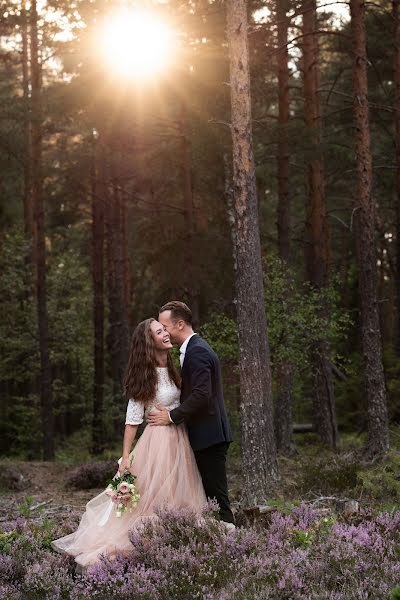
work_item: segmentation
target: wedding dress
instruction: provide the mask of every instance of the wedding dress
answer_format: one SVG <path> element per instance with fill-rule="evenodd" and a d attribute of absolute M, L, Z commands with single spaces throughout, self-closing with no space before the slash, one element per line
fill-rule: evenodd
<path fill-rule="evenodd" d="M 78 528 L 75 532 L 52 542 L 53 549 L 67 553 L 75 557 L 76 562 L 84 568 L 98 561 L 100 555 L 104 554 L 111 557 L 118 553 L 128 551 L 131 547 L 128 534 L 130 529 L 140 526 L 149 518 L 154 518 L 154 511 L 159 506 L 188 507 L 199 513 L 206 502 L 206 498 L 193 452 L 190 446 L 185 425 L 170 425 L 168 426 L 147 426 L 136 444 L 133 454 L 132 469 L 137 478 L 135 484 L 140 497 L 138 504 L 132 513 L 126 512 L 121 517 L 117 517 L 109 496 L 104 491 L 88 502 Z M 142 402 L 129 400 L 126 415 L 126 424 L 140 425 L 149 412 L 156 411 L 155 404 L 160 404 L 171 410 L 179 405 L 180 391 L 169 378 L 167 368 L 157 367 L 158 383 L 155 398 L 145 409 Z"/>

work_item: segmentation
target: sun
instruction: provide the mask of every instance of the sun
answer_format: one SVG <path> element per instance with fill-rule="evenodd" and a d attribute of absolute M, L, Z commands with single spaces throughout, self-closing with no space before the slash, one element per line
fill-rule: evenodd
<path fill-rule="evenodd" d="M 130 77 L 151 77 L 163 71 L 171 60 L 174 47 L 174 37 L 173 32 L 166 23 L 160 20 L 154 14 L 142 12 L 133 11 L 120 14 L 111 18 L 105 23 L 101 42 L 103 46 L 104 57 L 110 68 L 121 76 Z"/>

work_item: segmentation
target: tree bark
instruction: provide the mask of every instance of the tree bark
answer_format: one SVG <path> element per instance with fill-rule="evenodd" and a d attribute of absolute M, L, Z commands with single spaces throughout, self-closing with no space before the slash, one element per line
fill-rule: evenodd
<path fill-rule="evenodd" d="M 313 287 L 320 290 L 326 286 L 328 281 L 329 246 L 329 233 L 326 221 L 326 215 L 324 181 L 324 169 L 321 148 L 321 113 L 318 89 L 320 76 L 319 74 L 316 8 L 316 0 L 305 0 L 303 16 L 303 66 L 304 88 L 304 112 L 307 129 L 310 139 L 310 158 L 308 163 L 307 192 L 305 196 L 306 230 L 306 264 L 307 278 Z M 331 369 L 329 359 L 329 343 L 322 337 L 317 344 L 313 353 L 313 360 L 315 375 L 315 405 L 316 427 L 322 442 L 333 448 L 337 446 L 337 422 Z M 329 318 L 327 305 L 321 303 L 320 311 L 321 317 Z"/>
<path fill-rule="evenodd" d="M 31 48 L 31 81 L 32 115 L 31 133 L 32 139 L 31 165 L 32 179 L 32 187 L 31 194 L 33 210 L 36 248 L 34 253 L 36 262 L 36 285 L 40 359 L 40 387 L 43 442 L 43 456 L 45 460 L 52 460 L 54 456 L 54 426 L 52 380 L 52 372 L 49 351 L 49 330 L 47 306 L 46 271 L 45 221 L 43 191 L 42 158 L 42 104 L 41 65 L 39 60 L 38 37 L 38 30 L 37 25 L 38 19 L 36 1 L 31 2 L 30 34 Z"/>
<path fill-rule="evenodd" d="M 32 185 L 31 160 L 31 123 L 30 106 L 29 75 L 29 34 L 28 29 L 29 13 L 24 9 L 21 14 L 22 22 L 21 30 L 22 38 L 22 74 L 23 90 L 24 112 L 24 144 L 25 148 L 24 165 L 24 227 L 25 235 L 28 240 L 32 240 L 33 236 L 33 215 L 31 189 Z"/>
<path fill-rule="evenodd" d="M 231 162 L 226 152 L 223 157 L 224 173 L 224 191 L 226 206 L 226 212 L 230 230 L 232 251 L 233 268 L 236 276 L 237 267 L 236 246 L 236 233 L 235 212 L 234 201 L 233 186 L 231 168 Z"/>
<path fill-rule="evenodd" d="M 113 384 L 113 396 L 119 403 L 121 396 L 121 388 L 129 351 L 129 330 L 127 310 L 125 302 L 124 267 L 122 233 L 120 192 L 117 177 L 109 159 L 105 185 L 107 197 L 105 214 L 106 232 L 107 266 L 107 272 L 109 307 L 109 319 L 108 346 L 111 357 L 111 369 Z"/>
<path fill-rule="evenodd" d="M 290 259 L 290 230 L 291 226 L 290 203 L 289 180 L 289 141 L 288 136 L 289 114 L 289 70 L 288 59 L 289 61 L 287 42 L 288 44 L 288 31 L 289 21 L 286 10 L 286 1 L 276 0 L 276 7 L 278 46 L 278 92 L 279 96 L 278 135 L 278 150 L 277 163 L 278 171 L 277 175 L 278 181 L 278 207 L 277 216 L 278 238 L 278 249 L 279 257 L 288 264 Z"/>
<path fill-rule="evenodd" d="M 124 302 L 127 324 L 128 328 L 132 321 L 130 309 L 131 287 L 131 274 L 129 254 L 128 235 L 128 218 L 127 195 L 124 189 L 121 189 L 120 194 L 120 206 L 121 240 L 122 250 L 123 272 Z"/>
<path fill-rule="evenodd" d="M 93 141 L 95 145 L 92 172 L 92 268 L 93 290 L 93 313 L 94 335 L 94 374 L 93 397 L 92 444 L 92 454 L 99 454 L 104 448 L 104 382 L 105 378 L 104 367 L 104 211 L 105 193 L 104 170 L 104 152 L 101 139 Z"/>
<path fill-rule="evenodd" d="M 278 254 L 285 265 L 289 265 L 290 255 L 290 232 L 291 226 L 289 180 L 289 142 L 288 135 L 289 113 L 289 94 L 288 35 L 289 20 L 287 16 L 287 1 L 277 0 L 276 5 L 276 10 L 278 41 L 278 87 L 279 101 L 277 171 L 278 189 L 277 227 L 278 233 Z M 290 364 L 277 365 L 276 373 L 278 390 L 275 407 L 275 429 L 277 448 L 284 456 L 293 453 L 292 434 L 292 369 Z"/>
<path fill-rule="evenodd" d="M 375 205 L 372 195 L 372 162 L 370 138 L 368 98 L 367 65 L 365 23 L 365 0 L 350 0 L 352 48 L 353 54 L 353 110 L 355 126 L 355 142 L 358 191 L 358 204 L 355 215 L 356 252 L 358 265 L 361 318 L 361 339 L 364 358 L 366 390 L 368 409 L 368 438 L 365 451 L 367 459 L 379 459 L 388 451 L 389 445 L 387 403 L 382 358 L 381 337 L 377 299 L 377 267 L 375 243 L 375 228 L 376 224 Z"/>
<path fill-rule="evenodd" d="M 400 7 L 400 0 L 392 0 L 392 13 L 394 25 L 394 90 L 395 97 L 394 102 L 395 140 L 396 158 L 396 253 L 395 291 L 396 295 L 396 322 L 395 349 L 398 357 L 400 354 Z"/>
<path fill-rule="evenodd" d="M 190 135 L 186 103 L 186 99 L 181 99 L 180 131 L 181 139 L 180 150 L 181 148 L 181 175 L 183 184 L 184 206 L 185 240 L 185 286 L 195 326 L 199 324 L 199 295 L 193 269 L 194 263 L 194 222 L 193 199 L 192 163 Z"/>
<path fill-rule="evenodd" d="M 243 498 L 245 504 L 251 506 L 265 502 L 270 490 L 271 483 L 278 478 L 278 470 L 273 423 L 270 354 L 268 341 L 259 231 L 256 183 L 252 139 L 250 82 L 248 57 L 247 22 L 247 4 L 245 0 L 227 0 L 227 27 L 230 61 L 231 106 L 232 113 L 233 175 L 235 222 L 235 253 L 237 262 L 236 283 L 241 401 L 242 444 L 244 481 Z"/>

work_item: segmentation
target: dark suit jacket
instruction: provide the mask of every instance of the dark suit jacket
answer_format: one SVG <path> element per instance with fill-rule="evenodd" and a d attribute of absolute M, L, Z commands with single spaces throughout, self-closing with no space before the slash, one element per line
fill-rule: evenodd
<path fill-rule="evenodd" d="M 232 441 L 232 435 L 224 404 L 223 395 L 220 363 L 216 354 L 208 344 L 198 335 L 194 335 L 189 341 L 186 350 L 182 371 L 181 405 L 170 412 L 171 419 L 176 424 L 185 422 L 188 429 L 189 439 L 193 450 L 201 450 L 219 443 Z"/>

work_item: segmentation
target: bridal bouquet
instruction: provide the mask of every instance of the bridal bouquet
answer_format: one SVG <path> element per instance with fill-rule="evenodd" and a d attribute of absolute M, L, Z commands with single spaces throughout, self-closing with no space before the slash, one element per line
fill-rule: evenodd
<path fill-rule="evenodd" d="M 116 516 L 121 517 L 128 509 L 130 513 L 136 506 L 140 497 L 135 486 L 135 481 L 136 477 L 127 471 L 123 474 L 117 474 L 117 476 L 109 482 L 108 486 L 105 491 L 115 505 Z"/>

